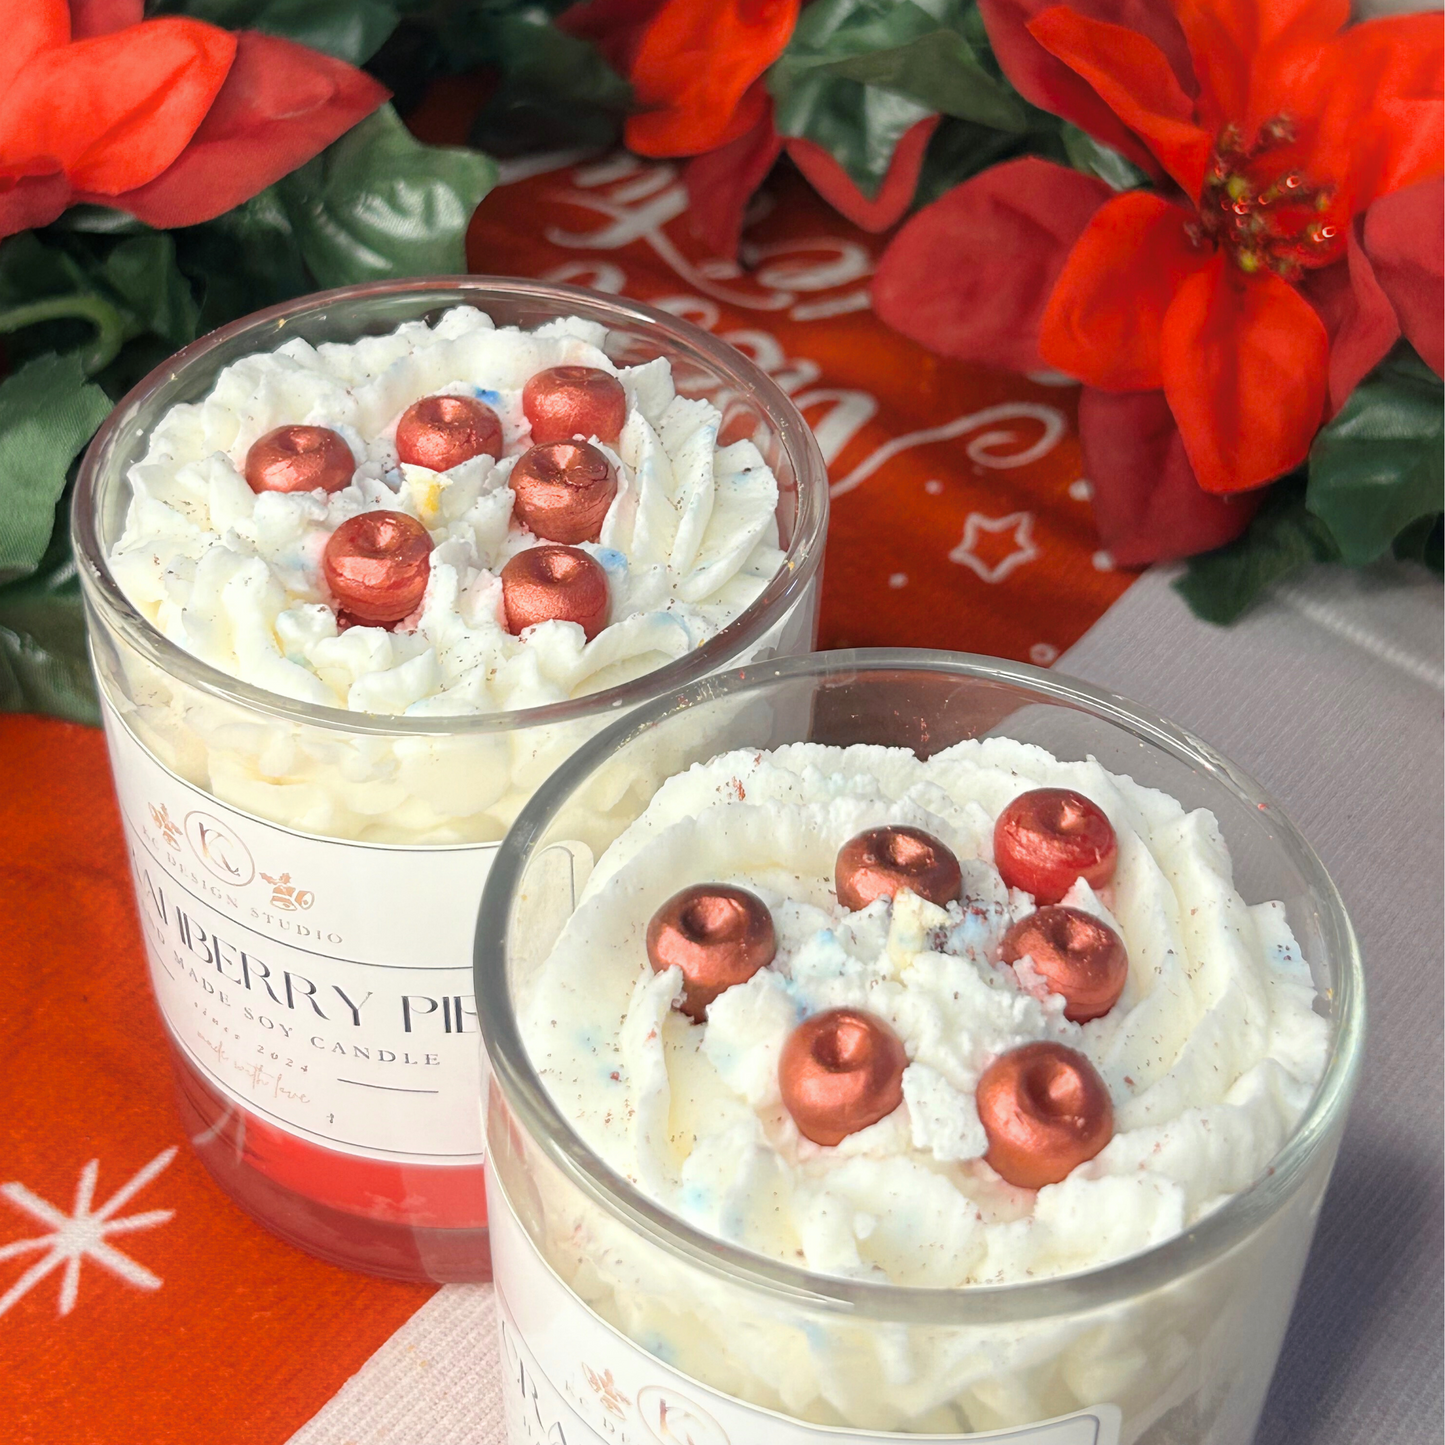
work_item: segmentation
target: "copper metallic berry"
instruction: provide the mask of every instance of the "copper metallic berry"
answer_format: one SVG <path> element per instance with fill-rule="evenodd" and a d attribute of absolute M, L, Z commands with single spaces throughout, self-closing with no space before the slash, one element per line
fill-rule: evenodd
<path fill-rule="evenodd" d="M 343 522 L 327 541 L 321 564 L 328 587 L 351 625 L 389 625 L 409 616 L 423 601 L 430 573 L 431 538 L 421 523 L 409 515 L 395 511 L 377 510 L 362 513 Z"/>
<path fill-rule="evenodd" d="M 1027 956 L 1052 990 L 1066 999 L 1065 1017 L 1081 1023 L 1107 1014 L 1119 1000 L 1128 977 L 1128 954 L 1118 933 L 1099 918 L 1078 908 L 1062 905 L 1046 905 L 1013 925 L 1003 937 L 1000 950 L 1003 961 L 1012 964 Z"/>
<path fill-rule="evenodd" d="M 678 1008 L 695 1021 L 702 1022 L 708 1005 L 728 988 L 746 981 L 771 962 L 777 949 L 772 915 L 760 898 L 745 889 L 723 884 L 698 884 L 682 890 L 667 900 L 651 918 L 646 935 L 647 956 L 655 973 L 676 966 L 683 972 L 684 992 Z"/>
<path fill-rule="evenodd" d="M 847 1136 L 872 1125 L 894 1111 L 902 1101 L 902 1077 L 908 1061 L 902 1040 L 885 1021 L 863 1009 L 837 1008 L 809 1017 L 792 1032 L 785 1044 L 779 1060 L 779 1081 L 783 1102 L 801 1133 L 815 1143 L 834 1147 Z"/>
<path fill-rule="evenodd" d="M 616 377 L 600 369 L 574 365 L 562 365 L 541 371 L 529 379 L 523 389 L 523 410 L 531 425 L 532 441 L 536 443 L 595 437 L 605 442 L 614 442 L 620 434 L 626 419 L 626 397 L 623 387 Z"/>
<path fill-rule="evenodd" d="M 253 492 L 306 492 L 316 490 L 332 493 L 348 485 L 354 473 L 356 463 L 349 446 L 339 434 L 329 428 L 305 425 L 286 425 L 268 432 L 252 444 L 247 453 L 244 469 L 245 479 Z"/>
<path fill-rule="evenodd" d="M 589 641 L 605 626 L 610 605 L 610 596 L 605 572 L 592 556 L 574 547 L 546 544 L 520 551 L 504 567 L 501 574 L 506 629 L 516 636 L 527 628 L 551 620 L 578 623 Z"/>
<path fill-rule="evenodd" d="M 1016 797 L 1000 814 L 994 832 L 995 863 L 1007 886 L 1029 892 L 1039 904 L 1057 903 L 1081 876 L 1097 891 L 1112 879 L 1117 861 L 1117 839 L 1108 818 L 1096 804 L 1075 790 L 1041 787 Z"/>
<path fill-rule="evenodd" d="M 984 1072 L 977 1085 L 976 1104 L 989 1146 L 984 1158 L 1009 1184 L 1035 1190 L 1063 1180 L 1079 1165 L 1099 1154 L 1113 1136 L 1113 1108 L 1107 1087 L 1087 1057 L 1057 1042 L 1043 1041 L 1024 1045 L 999 1056 Z"/>
<path fill-rule="evenodd" d="M 497 460 L 502 455 L 502 430 L 500 420 L 491 408 L 475 398 L 460 396 L 429 396 L 410 406 L 398 422 L 395 438 L 399 462 L 421 466 L 439 472 L 446 471 L 476 456 L 485 455 Z"/>
<path fill-rule="evenodd" d="M 878 897 L 891 897 L 904 888 L 939 906 L 960 898 L 962 890 L 961 868 L 955 855 L 941 840 L 919 829 L 906 826 L 884 826 L 868 830 L 852 838 L 838 852 L 835 867 L 835 883 L 838 900 L 853 912 L 866 907 Z"/>
<path fill-rule="evenodd" d="M 561 543 L 596 542 L 619 485 L 610 460 L 597 448 L 585 442 L 559 441 L 533 446 L 518 459 L 510 473 L 509 484 L 514 493 L 514 516 L 538 537 Z"/>

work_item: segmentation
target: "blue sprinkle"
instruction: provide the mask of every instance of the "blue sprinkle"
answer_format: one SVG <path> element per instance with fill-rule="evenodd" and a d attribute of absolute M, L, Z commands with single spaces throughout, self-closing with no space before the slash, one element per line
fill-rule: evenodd
<path fill-rule="evenodd" d="M 489 404 L 499 403 L 501 399 L 499 391 L 478 387 L 474 387 L 474 393 L 477 398 Z"/>
<path fill-rule="evenodd" d="M 628 559 L 621 551 L 610 548 L 602 548 L 596 555 L 596 560 L 607 571 L 625 573 L 628 569 Z"/>

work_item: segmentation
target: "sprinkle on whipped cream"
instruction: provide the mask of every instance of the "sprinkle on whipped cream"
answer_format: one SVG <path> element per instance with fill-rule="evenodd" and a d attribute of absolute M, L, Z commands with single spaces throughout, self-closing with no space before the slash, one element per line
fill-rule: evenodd
<path fill-rule="evenodd" d="M 1035 746 L 997 738 L 962 743 L 923 762 L 905 749 L 801 745 L 726 754 L 670 779 L 599 861 L 577 909 L 522 1003 L 522 1032 L 548 1090 L 588 1144 L 653 1199 L 713 1236 L 824 1274 L 929 1287 L 1003 1283 L 1088 1269 L 1169 1239 L 1256 1179 L 1296 1125 L 1324 1070 L 1329 1031 L 1281 903 L 1244 903 L 1214 817 L 1088 762 L 1061 762 Z M 1118 835 L 1118 871 L 1098 894 L 1081 879 L 1064 900 L 1103 919 L 1126 941 L 1130 971 L 1121 999 L 1108 1014 L 1080 1025 L 1064 1017 L 1064 1001 L 1024 959 L 1012 967 L 999 961 L 1002 934 L 1035 906 L 1028 894 L 1006 887 L 992 861 L 993 822 L 1012 799 L 1034 787 L 1074 788 L 1101 807 Z M 1038 1191 L 1009 1186 L 988 1166 L 974 1090 L 985 1068 L 1008 1049 L 1052 1039 L 1086 1055 L 1107 1084 L 1115 1114 L 1115 1136 L 1097 1156 Z M 889 1115 L 829 1148 L 802 1137 L 780 1100 L 777 1059 L 800 1020 L 845 1005 L 876 1013 L 905 1041 L 904 1101 Z M 701 881 L 747 887 L 770 907 L 778 940 L 774 962 L 713 1000 L 701 1024 L 679 1013 L 680 971 L 650 969 L 643 937 L 653 910 L 680 888 Z M 850 913 L 832 890 L 836 851 L 864 828 L 911 825 L 942 839 L 962 863 L 963 900 L 943 908 L 905 892 Z"/>
<path fill-rule="evenodd" d="M 381 714 L 460 715 L 549 704 L 626 681 L 699 647 L 748 608 L 779 569 L 776 479 L 750 440 L 719 447 L 720 412 L 708 402 L 677 396 L 665 358 L 619 369 L 605 354 L 605 328 L 576 318 L 555 320 L 530 332 L 498 327 L 476 308 L 458 306 L 435 323 L 409 322 L 387 335 L 314 347 L 298 337 L 227 366 L 204 401 L 174 406 L 155 426 L 144 458 L 129 471 L 133 500 L 110 564 L 123 591 L 163 634 L 185 651 L 248 683 L 305 703 Z M 596 543 L 581 543 L 608 575 L 610 622 L 589 643 L 577 623 L 549 620 L 513 637 L 502 614 L 500 573 L 508 559 L 539 541 L 515 519 L 508 475 L 531 437 L 520 399 L 528 377 L 557 364 L 594 367 L 619 377 L 627 397 L 627 419 L 615 449 L 598 442 L 618 471 L 619 488 Z M 325 542 L 343 521 L 375 508 L 407 513 L 425 525 L 434 545 L 429 583 L 419 610 L 392 629 L 363 625 L 341 630 L 320 567 Z M 476 396 L 501 417 L 504 451 L 499 462 L 481 455 L 442 473 L 397 462 L 395 423 L 413 401 L 436 394 Z M 330 427 L 347 441 L 358 464 L 351 484 L 333 493 L 254 493 L 242 475 L 250 444 L 277 426 L 294 423 Z"/>

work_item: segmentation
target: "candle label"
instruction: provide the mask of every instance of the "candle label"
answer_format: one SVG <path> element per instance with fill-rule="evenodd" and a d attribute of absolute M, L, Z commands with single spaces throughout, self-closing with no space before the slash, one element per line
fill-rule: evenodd
<path fill-rule="evenodd" d="M 482 887 L 498 845 L 410 846 L 358 843 L 296 832 L 231 808 L 162 767 L 105 703 L 105 724 L 155 994 L 170 1035 L 195 1066 L 225 1095 L 282 1129 L 348 1154 L 400 1162 L 477 1163 L 483 1156 L 483 1070 L 472 978 L 473 935 Z M 557 846 L 545 882 L 557 888 L 557 908 L 568 912 L 591 859 L 581 845 Z"/>
<path fill-rule="evenodd" d="M 1122 1414 L 1110 1403 L 1031 1425 L 963 1434 L 902 1434 L 808 1425 L 724 1395 L 668 1367 L 595 1315 L 553 1273 L 517 1220 L 491 1165 L 487 1166 L 490 1238 L 498 1307 L 507 1445 L 925 1445 L 929 1442 L 967 1442 L 971 1445 L 1119 1445 Z"/>

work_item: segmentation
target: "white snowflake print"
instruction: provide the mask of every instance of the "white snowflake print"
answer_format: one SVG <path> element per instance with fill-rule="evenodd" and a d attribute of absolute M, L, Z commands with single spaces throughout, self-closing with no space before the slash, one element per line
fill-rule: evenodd
<path fill-rule="evenodd" d="M 80 1172 L 72 1212 L 68 1215 L 16 1181 L 0 1185 L 0 1196 L 53 1230 L 48 1234 L 0 1245 L 0 1261 L 36 1252 L 43 1254 L 0 1298 L 1 1316 L 54 1271 L 64 1267 L 57 1312 L 62 1316 L 70 1314 L 77 1300 L 82 1259 L 87 1258 L 140 1289 L 158 1290 L 164 1281 L 107 1242 L 107 1237 L 157 1227 L 173 1218 L 173 1210 L 160 1209 L 116 1218 L 116 1213 L 168 1166 L 178 1152 L 174 1146 L 162 1151 L 96 1210 L 91 1210 L 100 1162 L 92 1159 Z"/>
<path fill-rule="evenodd" d="M 962 540 L 948 555 L 950 560 L 967 566 L 986 583 L 998 584 L 1019 567 L 1037 558 L 1041 554 L 1032 536 L 1033 516 L 1026 512 L 1018 512 L 994 519 L 973 511 L 966 519 Z M 978 550 L 983 534 L 1007 535 L 1012 548 L 1000 557 L 996 556 L 1000 549 L 995 544 L 987 544 L 994 559 L 980 557 Z"/>

